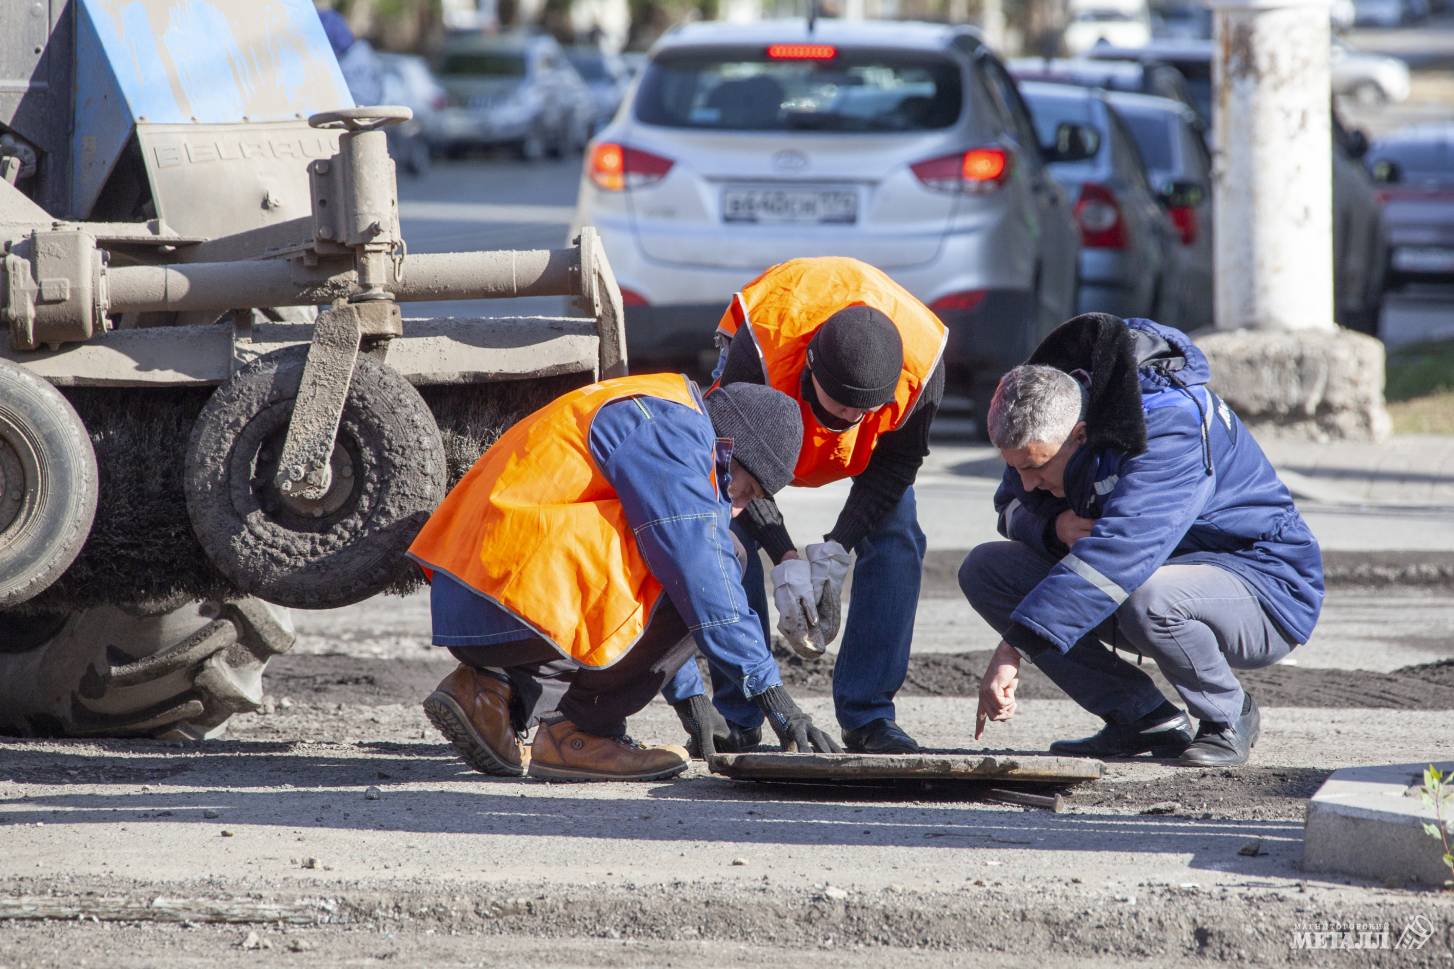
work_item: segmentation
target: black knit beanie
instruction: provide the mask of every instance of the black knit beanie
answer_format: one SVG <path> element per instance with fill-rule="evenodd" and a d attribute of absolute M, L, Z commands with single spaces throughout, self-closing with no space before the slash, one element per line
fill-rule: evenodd
<path fill-rule="evenodd" d="M 712 390 L 704 399 L 709 416 L 718 436 L 732 440 L 732 455 L 758 482 L 768 495 L 776 494 L 792 480 L 802 441 L 803 428 L 799 407 L 789 396 L 763 385 L 750 383 L 734 383 Z"/>
<path fill-rule="evenodd" d="M 809 344 L 808 366 L 830 398 L 847 407 L 866 410 L 882 406 L 893 400 L 903 365 L 902 341 L 895 324 L 883 313 L 868 306 L 856 305 L 841 309 L 828 318 L 816 332 Z"/>

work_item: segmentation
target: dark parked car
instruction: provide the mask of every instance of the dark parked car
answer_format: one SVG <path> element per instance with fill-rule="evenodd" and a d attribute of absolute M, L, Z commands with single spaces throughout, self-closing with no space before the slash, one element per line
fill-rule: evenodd
<path fill-rule="evenodd" d="M 1417 280 L 1454 281 L 1454 123 L 1423 124 L 1400 130 L 1374 141 L 1365 158 L 1377 187 L 1377 197 L 1382 205 L 1390 243 L 1390 280 L 1394 285 Z"/>
<path fill-rule="evenodd" d="M 1387 243 L 1372 181 L 1360 161 L 1368 143 L 1360 133 L 1345 130 L 1334 112 L 1332 146 L 1335 312 L 1338 323 L 1365 332 L 1376 333 L 1381 309 L 1387 258 Z M 1153 42 L 1143 48 L 1097 48 L 1087 55 L 1093 59 L 1124 60 L 1142 64 L 1159 63 L 1171 65 L 1184 75 L 1191 100 L 1208 127 L 1208 141 L 1215 143 L 1215 130 L 1211 127 L 1213 92 L 1212 79 L 1213 47 L 1211 41 Z"/>
<path fill-rule="evenodd" d="M 1053 58 L 1020 58 L 1009 62 L 1010 71 L 1018 80 L 1060 83 L 1115 91 L 1152 95 L 1179 101 L 1195 110 L 1197 106 L 1193 100 L 1183 76 L 1177 69 L 1166 64 Z"/>
<path fill-rule="evenodd" d="M 525 160 L 537 160 L 547 153 L 558 155 L 582 151 L 595 122 L 595 107 L 589 91 L 554 39 L 541 35 L 504 35 L 492 37 L 464 37 L 451 40 L 445 48 L 437 70 L 448 97 L 448 105 L 438 113 L 429 136 L 438 150 L 455 156 L 472 148 L 499 145 L 512 145 Z"/>
<path fill-rule="evenodd" d="M 1073 212 L 1081 235 L 1077 312 L 1107 312 L 1126 317 L 1172 318 L 1177 296 L 1175 248 L 1178 244 L 1169 219 L 1150 181 L 1133 137 L 1103 91 L 1065 85 L 1024 82 L 1020 89 L 1031 109 L 1042 143 L 1055 144 L 1062 124 L 1089 126 L 1097 134 L 1094 154 L 1082 160 L 1051 162 L 1050 174 L 1074 202 Z"/>
<path fill-rule="evenodd" d="M 1211 126 L 1213 96 L 1212 63 L 1213 46 L 1210 40 L 1189 39 L 1174 41 L 1155 41 L 1142 47 L 1128 48 L 1101 46 L 1086 53 L 1087 58 L 1103 61 L 1121 61 L 1147 65 L 1171 66 L 1183 76 L 1188 103 L 1195 108 L 1205 123 Z"/>
<path fill-rule="evenodd" d="M 595 128 L 603 127 L 615 115 L 630 84 L 630 73 L 620 56 L 592 46 L 566 47 L 565 53 L 570 62 L 585 82 L 595 103 Z"/>
<path fill-rule="evenodd" d="M 1203 126 L 1195 112 L 1179 101 L 1136 94 L 1110 93 L 1110 101 L 1132 135 L 1153 184 L 1177 233 L 1178 244 L 1172 253 L 1176 263 L 1175 308 L 1169 321 L 1188 330 L 1213 325 L 1213 263 L 1212 160 L 1203 135 Z"/>

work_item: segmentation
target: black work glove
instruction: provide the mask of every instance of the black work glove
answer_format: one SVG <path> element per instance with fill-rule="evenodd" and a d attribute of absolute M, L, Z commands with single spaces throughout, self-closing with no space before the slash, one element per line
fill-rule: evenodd
<path fill-rule="evenodd" d="M 787 692 L 782 686 L 775 686 L 752 699 L 766 716 L 766 721 L 776 734 L 784 751 L 795 752 L 842 753 L 842 747 L 825 733 L 814 725 L 810 716 L 799 709 Z"/>
<path fill-rule="evenodd" d="M 761 734 L 758 728 L 742 728 L 728 722 L 703 693 L 671 705 L 689 736 L 688 751 L 693 758 L 708 759 L 717 753 L 737 753 L 756 747 L 760 743 Z"/>

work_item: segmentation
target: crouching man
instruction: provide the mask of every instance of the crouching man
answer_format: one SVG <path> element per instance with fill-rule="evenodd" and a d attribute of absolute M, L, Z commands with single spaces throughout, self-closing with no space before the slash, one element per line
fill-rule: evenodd
<path fill-rule="evenodd" d="M 1072 698 L 1107 724 L 1091 738 L 1053 742 L 1051 753 L 1119 758 L 1147 752 L 1193 766 L 1243 765 L 1259 735 L 1259 711 L 1232 670 L 1264 667 L 1280 660 L 1312 634 L 1324 595 L 1319 546 L 1266 457 L 1236 415 L 1206 386 L 1211 376 L 1205 357 L 1182 332 L 1150 321 L 1087 313 L 1060 326 L 1023 365 L 1002 378 L 988 413 L 989 435 L 1009 466 L 994 501 L 1005 541 L 977 546 L 963 562 L 959 582 L 974 609 L 1003 637 L 981 682 L 975 737 L 981 736 L 986 721 L 1013 717 L 1019 665 L 1027 657 Z M 1154 662 L 1199 722 L 1195 737 L 1186 714 L 1165 699 L 1149 676 L 1105 646 L 1136 652 Z"/>
<path fill-rule="evenodd" d="M 424 703 L 427 715 L 469 764 L 487 774 L 574 780 L 649 780 L 675 776 L 688 767 L 687 751 L 676 745 L 641 747 L 626 735 L 626 718 L 643 709 L 699 647 L 719 669 L 726 670 L 760 709 L 786 749 L 827 751 L 837 748 L 790 699 L 740 583 L 742 559 L 727 524 L 750 500 L 776 492 L 790 481 L 803 434 L 796 404 L 783 394 L 761 386 L 724 387 L 705 398 L 684 375 L 658 374 L 606 380 L 569 393 L 514 425 L 485 453 L 428 520 L 409 553 L 431 576 L 432 638 L 462 662 Z M 539 724 L 529 748 L 522 738 Z"/>

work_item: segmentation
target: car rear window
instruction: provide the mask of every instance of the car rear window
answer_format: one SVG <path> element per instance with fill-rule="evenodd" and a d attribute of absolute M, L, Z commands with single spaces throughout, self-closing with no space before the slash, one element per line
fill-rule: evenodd
<path fill-rule="evenodd" d="M 642 123 L 676 128 L 745 131 L 897 132 L 942 129 L 955 124 L 962 110 L 961 74 L 956 61 L 930 55 L 838 52 L 826 59 L 770 59 L 765 48 L 748 52 L 710 53 L 684 52 L 664 54 L 650 62 L 634 107 Z"/>
<path fill-rule="evenodd" d="M 449 75 L 461 75 L 511 77 L 523 77 L 526 72 L 526 61 L 523 53 L 518 53 L 491 51 L 463 51 L 447 54 L 441 64 L 439 73 Z"/>
<path fill-rule="evenodd" d="M 1173 141 L 1175 132 L 1172 119 L 1162 115 L 1137 113 L 1123 110 L 1121 114 L 1137 146 L 1146 168 L 1154 172 L 1164 172 L 1174 170 L 1175 158 Z"/>

